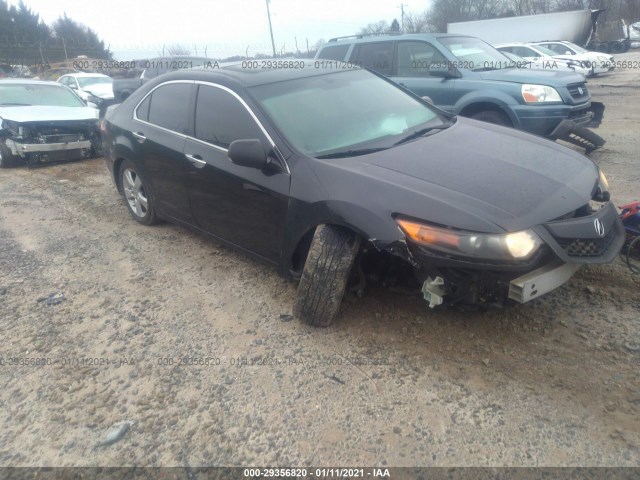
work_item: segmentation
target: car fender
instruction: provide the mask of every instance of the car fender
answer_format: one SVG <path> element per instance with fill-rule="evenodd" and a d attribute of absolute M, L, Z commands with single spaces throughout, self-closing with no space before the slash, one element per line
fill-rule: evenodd
<path fill-rule="evenodd" d="M 487 104 L 491 104 L 502 110 L 509 118 L 515 128 L 520 128 L 520 121 L 512 109 L 512 105 L 517 104 L 511 95 L 495 90 L 487 91 L 486 89 L 481 91 L 471 91 L 459 99 L 454 106 L 454 112 L 458 114 L 471 105 L 484 103 Z"/>
<path fill-rule="evenodd" d="M 317 226 L 325 224 L 345 227 L 361 237 L 363 246 L 368 243 L 377 249 L 382 250 L 404 240 L 404 236 L 391 217 L 387 215 L 377 214 L 356 203 L 336 200 L 323 201 L 308 203 L 297 200 L 291 200 L 288 213 L 288 231 L 285 237 L 280 264 L 281 274 L 288 274 L 292 269 L 292 263 L 295 252 L 305 236 L 314 231 Z M 373 232 L 377 233 L 373 237 Z"/>

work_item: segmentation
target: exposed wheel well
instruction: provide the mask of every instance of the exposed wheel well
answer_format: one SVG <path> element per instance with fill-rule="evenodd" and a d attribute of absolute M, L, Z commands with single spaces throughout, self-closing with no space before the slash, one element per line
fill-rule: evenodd
<path fill-rule="evenodd" d="M 316 229 L 318 225 L 317 225 L 310 229 L 301 237 L 293 251 L 291 259 L 291 273 L 295 276 L 301 273 L 304 267 L 313 237 Z M 349 228 L 342 225 L 334 225 L 336 226 L 348 230 L 356 235 L 360 236 L 359 233 Z"/>
<path fill-rule="evenodd" d="M 361 238 L 360 248 L 351 273 L 350 289 L 354 291 L 364 289 L 364 285 L 372 282 L 390 285 L 399 285 L 412 288 L 416 286 L 416 278 L 413 266 L 404 259 L 385 250 L 379 250 L 357 231 L 343 225 L 334 225 L 348 230 Z M 313 227 L 302 236 L 292 254 L 290 272 L 294 279 L 299 279 L 305 265 L 316 227 Z"/>
<path fill-rule="evenodd" d="M 486 102 L 480 102 L 466 106 L 459 114 L 466 117 L 470 117 L 478 113 L 486 111 L 492 111 L 500 113 L 504 115 L 508 119 L 511 126 L 513 123 L 510 118 L 506 111 L 500 107 L 492 103 Z"/>
<path fill-rule="evenodd" d="M 114 162 L 114 166 L 113 168 L 115 180 L 116 185 L 119 192 L 122 193 L 122 188 L 120 176 L 120 170 L 121 166 L 125 159 L 123 158 L 119 158 Z"/>

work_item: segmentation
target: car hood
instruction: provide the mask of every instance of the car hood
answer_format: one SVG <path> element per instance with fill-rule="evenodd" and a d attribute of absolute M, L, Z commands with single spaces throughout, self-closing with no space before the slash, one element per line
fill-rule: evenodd
<path fill-rule="evenodd" d="M 97 84 L 93 85 L 90 85 L 82 89 L 89 93 L 97 97 L 106 99 L 110 99 L 114 98 L 113 88 L 111 84 Z"/>
<path fill-rule="evenodd" d="M 100 117 L 97 109 L 92 107 L 68 107 L 46 106 L 14 106 L 12 107 L 0 107 L 0 118 L 20 123 L 25 122 L 52 121 L 65 121 L 70 120 L 74 121 L 81 120 L 96 120 Z"/>
<path fill-rule="evenodd" d="M 511 68 L 494 70 L 481 73 L 481 78 L 485 80 L 500 81 L 518 83 L 524 83 L 548 85 L 554 87 L 562 87 L 571 84 L 584 82 L 582 75 L 574 72 L 567 72 L 550 70 L 546 71 Z"/>
<path fill-rule="evenodd" d="M 590 159 L 578 153 L 547 140 L 515 130 L 466 119 L 460 117 L 454 126 L 400 146 L 365 156 L 329 160 L 335 168 L 345 170 L 344 174 L 333 174 L 323 183 L 331 198 L 340 198 L 343 188 L 367 197 L 361 201 L 377 203 L 376 209 L 388 210 L 388 215 L 402 214 L 458 228 L 480 231 L 516 231 L 551 221 L 588 203 L 598 177 L 598 169 Z M 355 173 L 359 178 L 345 173 Z"/>

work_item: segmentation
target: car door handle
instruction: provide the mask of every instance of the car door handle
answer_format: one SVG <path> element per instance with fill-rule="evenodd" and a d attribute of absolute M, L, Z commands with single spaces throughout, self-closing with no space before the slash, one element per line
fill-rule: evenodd
<path fill-rule="evenodd" d="M 137 132 L 132 132 L 132 134 L 136 139 L 139 143 L 143 143 L 146 139 L 146 137 L 143 133 Z"/>
<path fill-rule="evenodd" d="M 201 156 L 196 154 L 196 155 L 185 154 L 185 156 L 194 166 L 198 168 L 202 168 L 206 165 L 206 161 L 203 160 Z"/>

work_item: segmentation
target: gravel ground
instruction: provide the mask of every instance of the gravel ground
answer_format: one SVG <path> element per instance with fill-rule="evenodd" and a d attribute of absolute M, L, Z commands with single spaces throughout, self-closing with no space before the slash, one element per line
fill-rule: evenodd
<path fill-rule="evenodd" d="M 30 170 L 23 168 L 0 171 L 0 363 L 0 466 L 181 466 L 242 465 L 339 466 L 640 466 L 640 326 L 639 277 L 632 276 L 621 263 L 583 268 L 566 286 L 525 306 L 473 314 L 447 310 L 430 311 L 421 299 L 372 289 L 361 298 L 348 295 L 336 325 L 318 331 L 290 318 L 296 285 L 278 277 L 274 268 L 176 226 L 143 227 L 133 222 L 111 182 L 101 159 Z M 616 203 L 638 199 L 639 69 L 624 69 L 589 81 L 594 100 L 606 102 L 605 119 L 599 132 L 609 143 L 591 156 L 607 172 Z M 100 446 L 114 423 L 134 422 L 120 441 Z M 32 358 L 47 359 L 48 365 L 20 365 Z M 616 57 L 640 60 L 640 51 Z"/>

